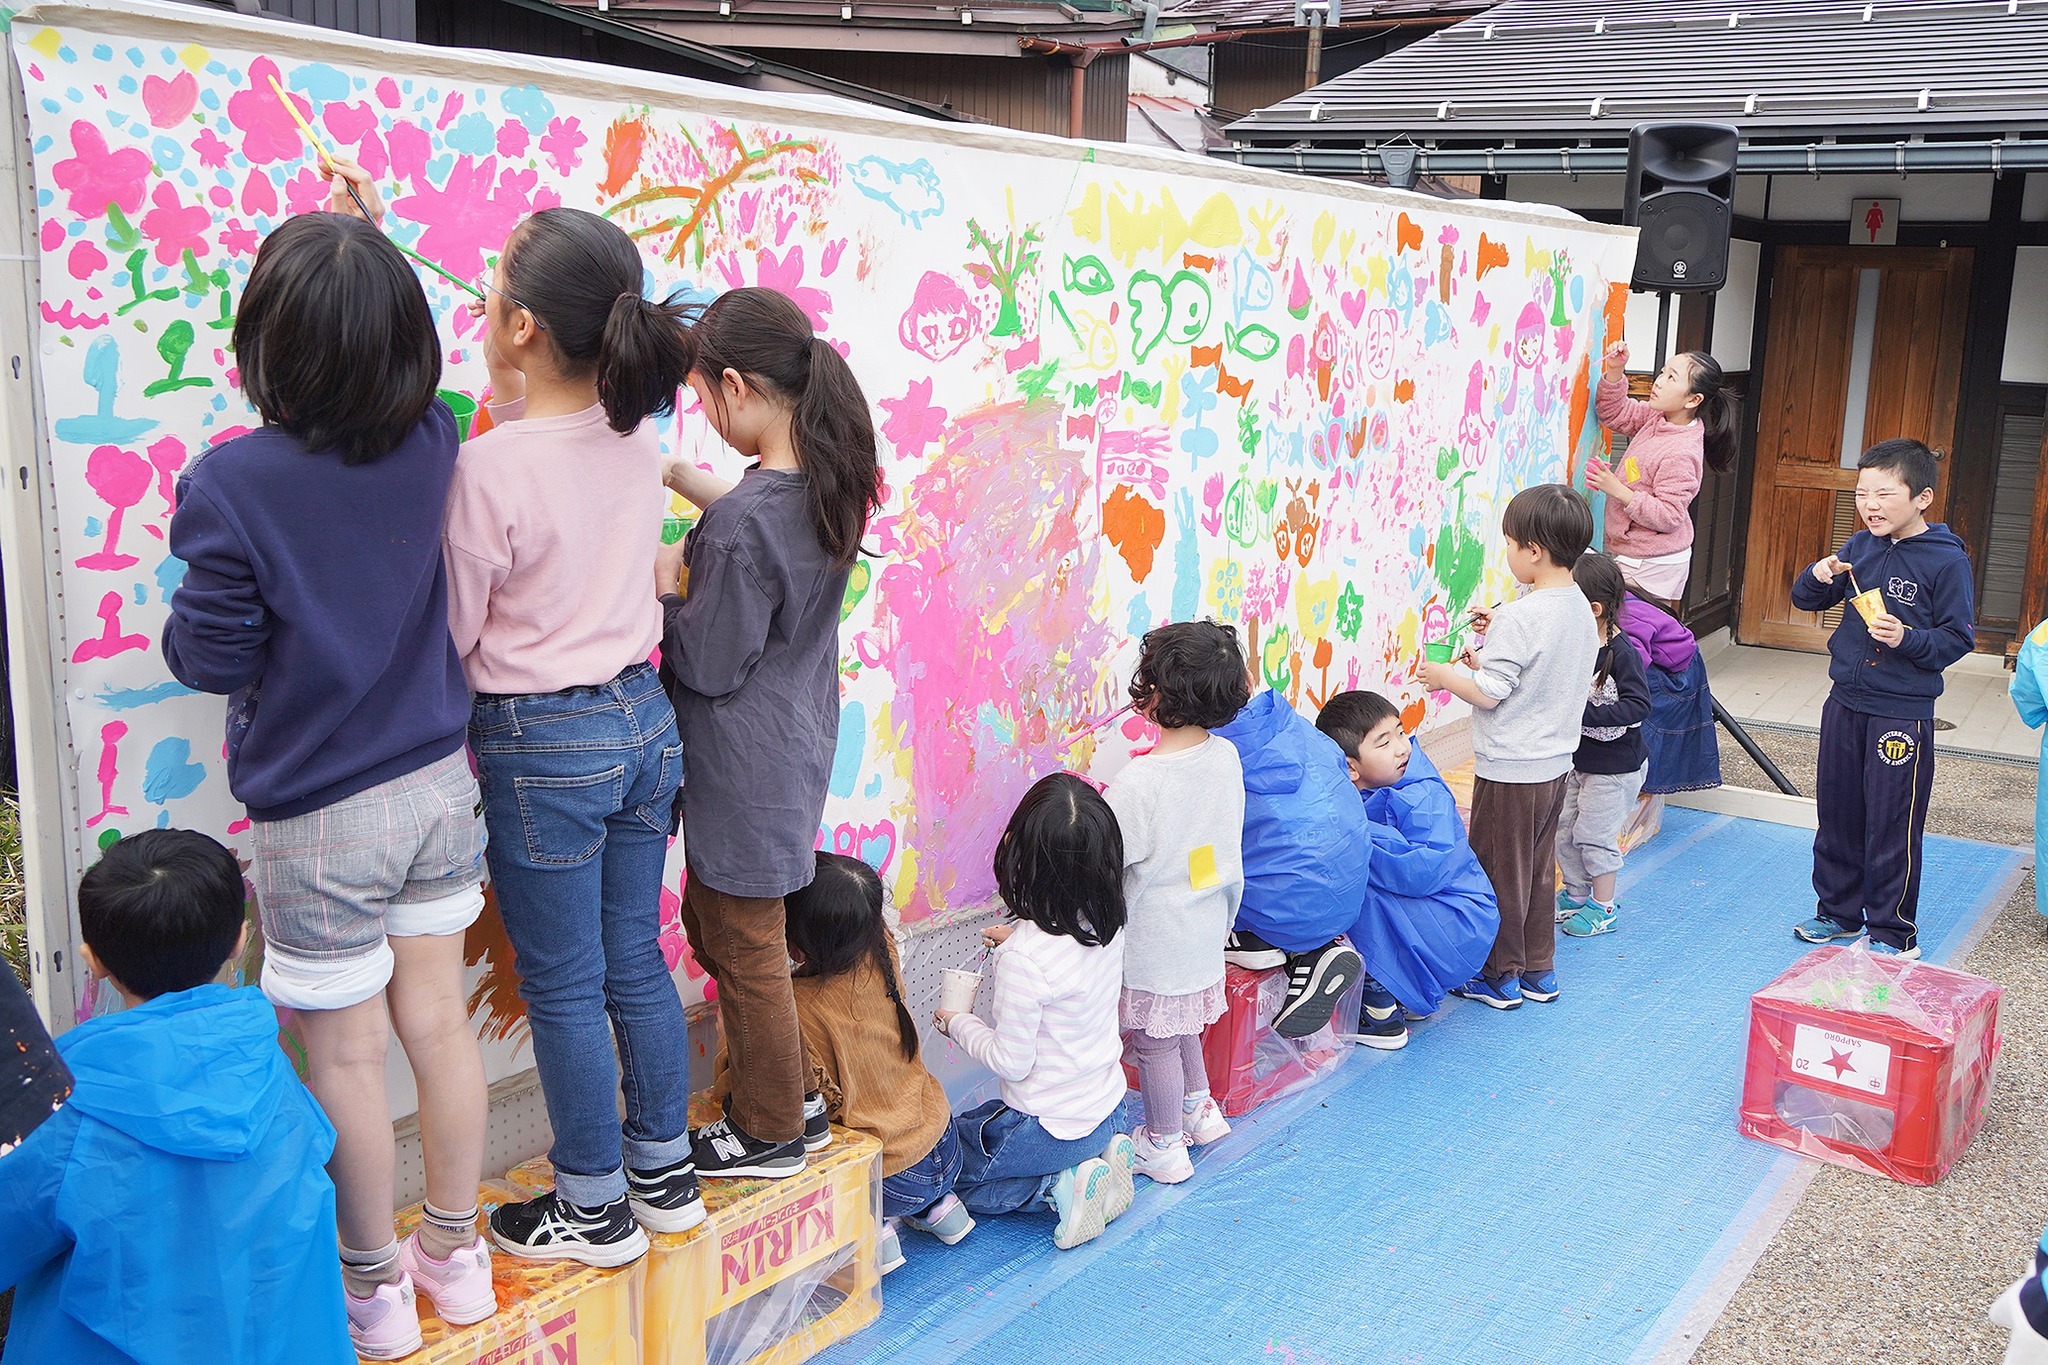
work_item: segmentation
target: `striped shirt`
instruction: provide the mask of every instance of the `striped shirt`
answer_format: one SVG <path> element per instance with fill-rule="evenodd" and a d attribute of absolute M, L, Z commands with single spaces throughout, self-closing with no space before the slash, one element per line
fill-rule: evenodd
<path fill-rule="evenodd" d="M 994 955 L 993 1025 L 970 1013 L 952 1018 L 950 1035 L 976 1060 L 994 1072 L 1001 1083 L 1001 1099 L 1010 1108 L 1035 1117 L 1050 1136 L 1067 1141 L 1089 1135 L 1120 1104 L 1126 1092 L 1118 1014 L 1123 975 L 1123 938 L 1100 947 L 1086 947 L 1073 938 L 1048 934 L 1030 922 L 1021 922 Z"/>

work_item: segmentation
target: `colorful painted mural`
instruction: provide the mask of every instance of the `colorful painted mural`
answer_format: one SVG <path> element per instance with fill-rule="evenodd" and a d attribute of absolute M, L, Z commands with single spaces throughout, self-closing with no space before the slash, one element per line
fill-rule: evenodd
<path fill-rule="evenodd" d="M 844 606 L 840 747 L 821 844 L 877 865 L 907 920 L 986 905 L 994 893 L 988 858 L 1004 818 L 1034 777 L 1062 765 L 1106 778 L 1144 736 L 1119 710 L 1136 637 L 1154 624 L 1208 614 L 1243 628 L 1261 677 L 1305 710 L 1352 685 L 1388 689 L 1417 726 L 1443 711 L 1411 678 L 1419 643 L 1508 585 L 1496 553 L 1498 508 L 1521 485 L 1570 476 L 1601 438 L 1588 417 L 1589 359 L 1617 329 L 1633 243 L 1622 231 L 1494 206 L 1458 205 L 1057 142 L 862 115 L 785 114 L 747 94 L 620 72 L 616 89 L 486 58 L 304 36 L 266 52 L 204 15 L 72 9 L 14 23 L 32 134 L 42 278 L 41 375 L 56 488 L 71 734 L 78 751 L 81 837 L 89 845 L 150 824 L 197 826 L 233 842 L 245 825 L 224 780 L 221 705 L 167 679 L 156 639 L 181 567 L 164 545 L 176 475 L 209 445 L 249 425 L 227 340 L 238 292 L 262 236 L 289 214 L 319 207 L 324 191 L 273 78 L 318 130 L 380 178 L 393 238 L 464 280 L 481 273 L 524 213 L 561 202 L 605 212 L 641 241 L 652 292 L 768 285 L 789 293 L 848 359 L 876 405 L 889 493 Z M 421 272 L 444 329 L 451 396 L 468 411 L 485 378 L 459 288 Z M 738 464 L 688 411 L 663 425 L 664 442 L 732 473 Z M 515 1000 L 492 976 L 503 947 L 477 943 L 478 1006 L 503 1033 Z M 667 940 L 680 975 L 690 973 L 679 932 Z"/>

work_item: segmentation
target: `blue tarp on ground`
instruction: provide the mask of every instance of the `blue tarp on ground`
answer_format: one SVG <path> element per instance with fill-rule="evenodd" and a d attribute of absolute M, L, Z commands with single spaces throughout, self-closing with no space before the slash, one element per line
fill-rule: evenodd
<path fill-rule="evenodd" d="M 1790 1157 L 1735 1130 L 1749 996 L 1802 953 L 1789 926 L 1811 914 L 1810 832 L 1676 809 L 1624 873 L 1620 933 L 1560 944 L 1561 1001 L 1502 1014 L 1459 1000 L 1419 1027 L 1406 1051 L 1357 1057 L 1329 1083 L 1241 1121 L 1232 1137 L 1198 1155 L 1196 1178 L 1176 1188 L 1140 1183 L 1138 1204 L 1100 1240 L 1068 1254 L 1051 1249 L 1049 1215 L 990 1219 L 954 1249 L 906 1230 L 907 1265 L 886 1279 L 882 1321 L 818 1358 L 834 1365 L 929 1365 L 971 1359 L 979 1365 L 1047 1365 L 1071 1360 L 1225 1362 L 1264 1360 L 1302 1365 L 1476 1361 L 1621 1362 L 1649 1354 L 1663 1339 L 1788 1171 Z M 2012 883 L 2022 851 L 1929 837 L 1922 900 L 1923 949 L 1942 961 Z"/>

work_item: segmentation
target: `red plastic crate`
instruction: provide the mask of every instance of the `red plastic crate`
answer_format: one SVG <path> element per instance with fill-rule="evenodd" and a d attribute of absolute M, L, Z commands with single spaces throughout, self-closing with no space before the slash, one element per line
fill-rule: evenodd
<path fill-rule="evenodd" d="M 1944 1177 L 1981 1125 L 2000 1047 L 1997 1018 L 2001 987 L 1987 980 L 1940 966 L 1872 955 L 1861 945 L 1818 948 L 1752 997 L 1750 1036 L 1739 1122 L 1742 1133 L 1809 1156 L 1916 1185 L 1931 1185 Z"/>

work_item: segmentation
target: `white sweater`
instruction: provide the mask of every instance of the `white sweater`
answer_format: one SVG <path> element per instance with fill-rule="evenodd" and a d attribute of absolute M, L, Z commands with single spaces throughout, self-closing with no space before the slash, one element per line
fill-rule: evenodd
<path fill-rule="evenodd" d="M 1086 947 L 1071 937 L 1050 935 L 1029 922 L 1021 922 L 994 955 L 993 1026 L 970 1012 L 953 1017 L 949 1033 L 973 1058 L 997 1074 L 1006 1106 L 1036 1118 L 1051 1136 L 1068 1141 L 1088 1135 L 1119 1105 L 1126 1091 L 1118 1017 L 1123 971 L 1123 937 L 1102 947 Z"/>
<path fill-rule="evenodd" d="M 1243 894 L 1242 842 L 1245 800 L 1241 759 L 1230 741 L 1212 735 L 1201 744 L 1173 754 L 1135 757 L 1109 784 L 1105 796 L 1118 819 L 1124 842 L 1128 922 L 1125 934 L 1125 985 L 1158 996 L 1182 996 L 1204 991 L 1224 979 L 1224 945 Z"/>

